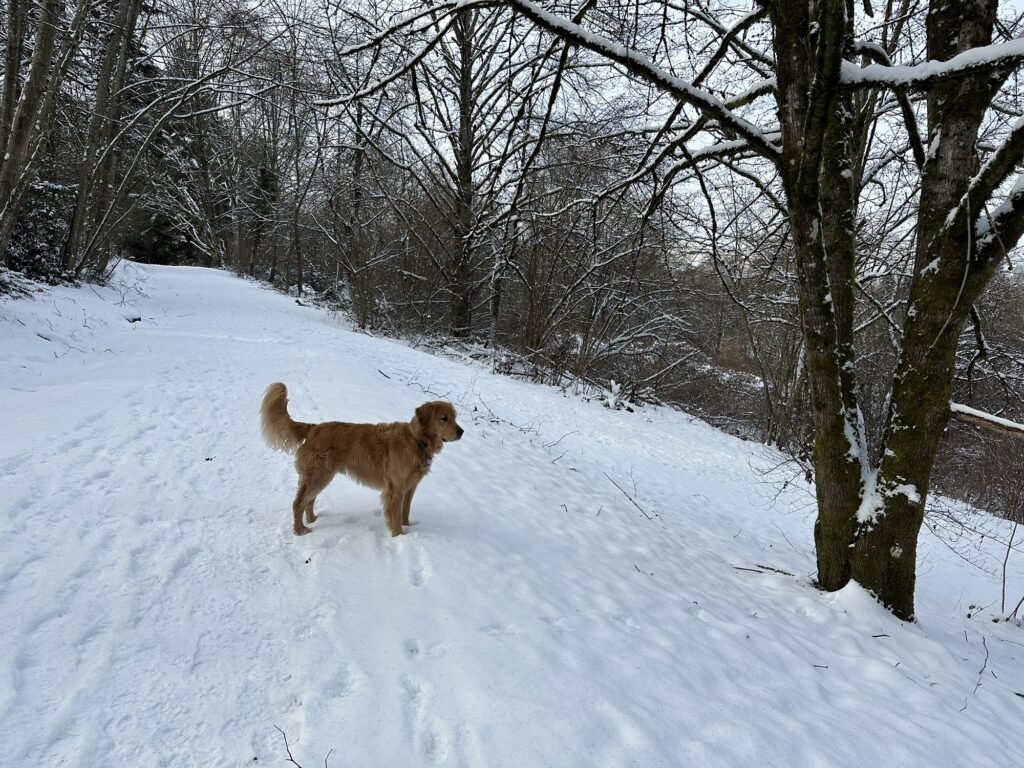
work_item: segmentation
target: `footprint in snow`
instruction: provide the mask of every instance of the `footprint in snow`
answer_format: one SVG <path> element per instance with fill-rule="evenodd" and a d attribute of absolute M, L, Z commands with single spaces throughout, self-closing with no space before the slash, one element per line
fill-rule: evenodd
<path fill-rule="evenodd" d="M 411 659 L 418 658 L 435 658 L 445 655 L 447 648 L 441 643 L 425 644 L 420 640 L 416 638 L 409 638 L 402 644 L 407 657 Z"/>
<path fill-rule="evenodd" d="M 413 741 L 425 759 L 436 764 L 442 763 L 447 760 L 452 740 L 443 721 L 431 715 L 430 696 L 430 685 L 411 676 L 406 675 L 401 680 L 407 703 L 407 722 Z"/>
<path fill-rule="evenodd" d="M 496 623 L 480 627 L 479 631 L 483 633 L 495 636 L 501 636 L 517 634 L 517 630 L 512 625 L 501 623 Z"/>
<path fill-rule="evenodd" d="M 429 580 L 432 574 L 432 570 L 429 557 L 422 543 L 417 541 L 414 547 L 411 560 L 410 571 L 410 582 L 412 586 L 419 587 L 425 585 Z"/>

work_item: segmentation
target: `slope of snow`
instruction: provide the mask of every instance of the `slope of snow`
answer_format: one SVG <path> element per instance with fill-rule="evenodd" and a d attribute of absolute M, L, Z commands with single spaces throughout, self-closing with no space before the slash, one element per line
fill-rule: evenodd
<path fill-rule="evenodd" d="M 1005 765 L 1016 744 L 1024 691 L 1024 631 L 967 606 L 999 603 L 999 579 L 967 565 L 927 533 L 921 544 L 917 625 L 898 622 L 855 585 L 831 595 L 813 589 L 812 499 L 806 486 L 777 469 L 779 457 L 668 409 L 619 412 L 351 331 L 337 318 L 216 270 L 127 266 L 116 289 L 63 288 L 0 304 L 0 527 L 0 764 L 15 766 L 228 766 L 285 764 L 284 730 L 296 760 L 307 765 L 356 766 L 718 766 Z M 411 534 L 387 538 L 375 493 L 339 477 L 319 499 L 320 521 L 306 538 L 291 535 L 289 512 L 295 481 L 291 460 L 262 444 L 256 415 L 264 387 L 278 379 L 289 385 L 292 415 L 303 420 L 382 421 L 409 418 L 417 404 L 438 395 L 455 401 L 467 436 L 439 455 L 414 500 Z M 1012 559 L 1008 601 L 1024 591 L 1020 563 Z M 997 566 L 1002 553 L 979 550 L 975 559 Z"/>

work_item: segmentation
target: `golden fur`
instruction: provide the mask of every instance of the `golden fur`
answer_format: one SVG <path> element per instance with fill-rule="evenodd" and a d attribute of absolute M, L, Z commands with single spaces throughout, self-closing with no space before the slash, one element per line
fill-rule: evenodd
<path fill-rule="evenodd" d="M 303 513 L 310 524 L 318 519 L 313 509 L 316 497 L 338 473 L 344 473 L 363 485 L 380 490 L 385 519 L 392 536 L 400 535 L 404 526 L 410 525 L 409 517 L 411 501 L 418 484 L 429 471 L 433 457 L 442 450 L 443 443 L 460 439 L 464 431 L 456 422 L 456 411 L 450 403 L 442 401 L 426 402 L 417 409 L 411 421 L 382 424 L 356 424 L 340 422 L 309 424 L 291 420 L 287 408 L 287 390 L 283 383 L 273 383 L 266 389 L 261 408 L 262 434 L 271 447 L 288 453 L 295 452 L 295 465 L 299 475 L 298 490 L 293 504 L 294 534 L 302 535 L 312 531 L 303 522 Z"/>

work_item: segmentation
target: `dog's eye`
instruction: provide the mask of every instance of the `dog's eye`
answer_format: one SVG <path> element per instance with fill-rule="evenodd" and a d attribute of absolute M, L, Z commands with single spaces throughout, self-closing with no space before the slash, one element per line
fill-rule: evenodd
<path fill-rule="evenodd" d="M 442 416 L 441 419 L 443 421 L 447 421 L 449 420 L 447 416 Z"/>

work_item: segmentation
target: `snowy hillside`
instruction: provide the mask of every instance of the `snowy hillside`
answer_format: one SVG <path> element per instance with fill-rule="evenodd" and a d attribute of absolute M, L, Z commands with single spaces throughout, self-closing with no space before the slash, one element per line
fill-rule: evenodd
<path fill-rule="evenodd" d="M 0 695 L 0 766 L 284 766 L 287 756 L 279 725 L 301 765 L 354 767 L 505 766 L 996 766 L 1014 761 L 1024 704 L 1024 630 L 989 620 L 999 605 L 1000 580 L 967 564 L 929 533 L 923 534 L 916 625 L 896 621 L 856 586 L 827 595 L 813 589 L 812 500 L 803 482 L 784 485 L 777 456 L 666 408 L 621 412 L 351 331 L 344 321 L 221 271 L 127 266 L 113 289 L 60 289 L 0 304 Z M 301 420 L 389 421 L 409 418 L 419 402 L 439 396 L 456 402 L 466 438 L 445 448 L 415 497 L 410 535 L 387 538 L 376 494 L 339 477 L 320 498 L 314 533 L 297 539 L 289 526 L 295 477 L 290 458 L 264 446 L 256 415 L 264 387 L 275 380 L 289 385 L 292 415 Z M 1024 592 L 1024 560 L 1012 561 L 1007 600 Z M 996 569 L 1003 553 L 994 550 L 975 558 Z"/>

